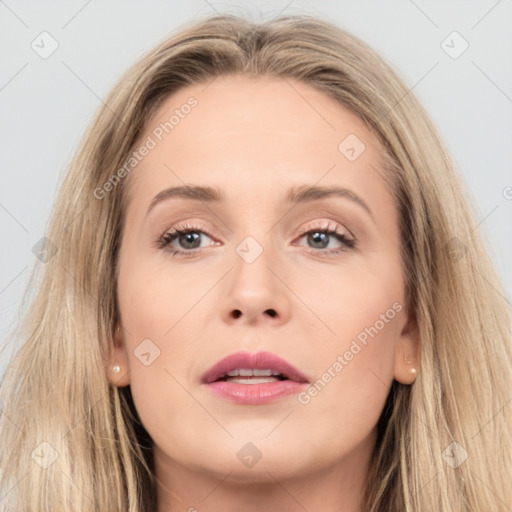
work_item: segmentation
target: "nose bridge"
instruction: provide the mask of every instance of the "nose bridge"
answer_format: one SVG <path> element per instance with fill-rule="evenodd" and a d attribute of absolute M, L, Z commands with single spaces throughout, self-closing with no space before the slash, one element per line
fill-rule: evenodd
<path fill-rule="evenodd" d="M 272 272 L 268 269 L 277 264 L 274 252 L 271 246 L 270 237 L 264 237 L 259 234 L 258 239 L 252 235 L 248 235 L 236 246 L 235 251 L 236 255 L 234 259 L 233 285 L 240 297 L 244 297 L 262 298 L 274 291 L 275 285 Z"/>

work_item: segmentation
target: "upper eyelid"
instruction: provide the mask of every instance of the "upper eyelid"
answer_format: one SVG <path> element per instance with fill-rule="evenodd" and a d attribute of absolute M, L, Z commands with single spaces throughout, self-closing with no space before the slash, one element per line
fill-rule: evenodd
<path fill-rule="evenodd" d="M 329 222 L 333 222 L 340 225 L 354 236 L 356 234 L 346 225 L 346 221 L 358 231 L 363 230 L 365 233 L 370 227 L 365 216 L 359 214 L 359 211 L 351 208 L 347 209 L 347 205 L 343 204 L 332 204 L 326 199 L 320 199 L 311 203 L 300 204 L 294 209 L 295 213 L 293 223 L 300 219 L 301 224 L 305 222 L 326 222 L 329 218 Z M 211 208 L 207 207 L 207 212 L 201 207 L 194 205 L 187 208 L 182 207 L 159 210 L 158 215 L 162 220 L 169 215 L 173 217 L 176 216 L 175 220 L 169 229 L 184 222 L 184 223 L 193 222 L 197 218 L 201 224 L 206 223 L 206 226 L 219 225 L 210 229 L 216 236 L 227 237 L 232 235 L 234 231 L 231 221 L 226 220 L 216 214 Z M 266 234 L 275 229 L 279 224 L 288 223 L 287 214 L 278 218 L 277 222 L 272 222 Z"/>
<path fill-rule="evenodd" d="M 339 229 L 340 227 L 344 230 L 348 231 L 350 233 L 349 229 L 339 222 L 334 221 L 330 220 L 323 220 L 319 221 L 311 221 L 304 226 L 299 229 L 299 234 L 303 234 L 316 229 L 320 231 L 322 230 Z"/>

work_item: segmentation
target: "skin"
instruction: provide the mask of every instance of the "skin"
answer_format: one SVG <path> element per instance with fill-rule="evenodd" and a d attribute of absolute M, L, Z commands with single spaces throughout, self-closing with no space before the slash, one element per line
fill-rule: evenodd
<path fill-rule="evenodd" d="M 129 175 L 129 198 L 119 260 L 118 298 L 122 325 L 115 337 L 112 363 L 122 366 L 119 374 L 108 373 L 110 381 L 119 387 L 130 384 L 135 404 L 144 425 L 154 441 L 155 469 L 158 482 L 158 512 L 180 510 L 221 511 L 294 511 L 313 510 L 359 512 L 361 495 L 375 444 L 376 425 L 393 379 L 410 385 L 416 377 L 418 339 L 416 326 L 405 308 L 397 211 L 381 173 L 379 143 L 362 122 L 345 108 L 307 84 L 291 80 L 234 76 L 216 78 L 212 83 L 189 86 L 169 96 L 151 120 L 141 142 L 192 96 L 199 102 Z M 394 305 L 399 310 L 367 343 L 308 403 L 301 403 L 295 394 L 265 405 L 238 405 L 213 395 L 200 381 L 202 374 L 220 359 L 237 351 L 270 351 L 285 359 L 315 382 L 346 352 L 364 329 L 374 325 Z M 285 192 L 293 185 L 341 186 L 349 189 L 368 204 L 373 215 L 348 198 L 330 197 L 292 207 L 284 202 Z M 175 256 L 157 246 L 157 240 L 176 224 L 190 224 L 201 229 L 201 246 L 191 258 Z M 187 184 L 220 187 L 226 200 L 218 204 L 180 198 L 160 202 L 146 215 L 153 198 L 165 188 Z M 300 229 L 321 230 L 327 222 L 357 240 L 356 247 L 327 255 Z M 355 161 L 349 161 L 337 148 L 348 134 L 355 134 L 367 147 Z M 264 249 L 255 262 L 247 263 L 235 249 L 249 235 Z M 159 357 L 146 367 L 133 352 L 147 338 L 161 351 Z M 256 464 L 247 468 L 236 454 L 249 441 L 263 454 Z M 334 235 L 326 234 L 327 251 L 345 246 Z M 183 238 L 172 241 L 173 248 L 191 252 Z"/>

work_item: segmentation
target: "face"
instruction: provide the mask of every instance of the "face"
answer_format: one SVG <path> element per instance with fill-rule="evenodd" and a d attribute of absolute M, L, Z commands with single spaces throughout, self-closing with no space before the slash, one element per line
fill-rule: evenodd
<path fill-rule="evenodd" d="M 414 379 L 417 339 L 405 307 L 397 211 L 382 175 L 379 144 L 363 123 L 348 110 L 307 84 L 290 80 L 233 76 L 182 89 L 165 100 L 151 121 L 138 146 L 145 155 L 127 177 L 129 190 L 118 270 L 118 298 L 121 320 L 112 362 L 121 365 L 120 377 L 111 380 L 120 386 L 129 385 L 140 417 L 155 444 L 155 459 L 162 468 L 187 468 L 253 480 L 268 478 L 267 470 L 278 479 L 331 467 L 363 465 L 374 447 L 375 429 L 393 379 L 409 385 Z M 222 359 L 241 352 L 243 357 L 217 368 L 225 376 L 214 383 L 204 383 L 204 375 Z M 236 375 L 236 369 L 249 369 L 249 375 Z M 283 375 L 268 377 L 265 368 Z"/>

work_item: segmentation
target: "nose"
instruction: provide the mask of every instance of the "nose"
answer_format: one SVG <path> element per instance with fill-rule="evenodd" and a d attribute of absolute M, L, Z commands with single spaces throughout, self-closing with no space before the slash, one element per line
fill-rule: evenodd
<path fill-rule="evenodd" d="M 286 285 L 286 276 L 282 276 L 275 256 L 269 248 L 263 248 L 261 254 L 253 261 L 245 258 L 236 253 L 234 257 L 234 267 L 227 277 L 226 288 L 223 292 L 222 307 L 222 318 L 228 324 L 239 323 L 246 325 L 267 325 L 277 326 L 288 322 L 291 312 L 290 296 L 292 292 Z"/>

